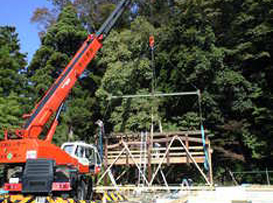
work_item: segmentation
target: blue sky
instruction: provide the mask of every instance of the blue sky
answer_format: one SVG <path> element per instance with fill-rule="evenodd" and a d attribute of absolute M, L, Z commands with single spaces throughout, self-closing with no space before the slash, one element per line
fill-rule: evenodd
<path fill-rule="evenodd" d="M 39 30 L 37 25 L 30 22 L 31 17 L 34 10 L 38 7 L 51 7 L 51 4 L 46 0 L 10 0 L 4 1 L 2 0 L 0 8 L 0 26 L 8 25 L 15 26 L 16 30 L 19 35 L 20 42 L 21 46 L 21 51 L 28 54 L 28 61 L 30 61 L 35 51 L 39 48 L 40 42 L 38 34 Z"/>

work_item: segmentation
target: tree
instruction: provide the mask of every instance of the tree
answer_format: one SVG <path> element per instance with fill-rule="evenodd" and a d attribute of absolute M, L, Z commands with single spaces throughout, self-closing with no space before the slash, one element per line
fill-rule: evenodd
<path fill-rule="evenodd" d="M 18 34 L 15 31 L 15 27 L 4 26 L 6 27 L 0 27 L 0 88 L 0 95 L 6 97 L 4 96 L 9 96 L 13 92 L 19 95 L 22 91 L 22 87 L 24 86 L 25 82 L 24 74 L 26 63 L 25 59 L 26 55 L 21 53 L 20 52 L 20 47 L 18 38 Z"/>
<path fill-rule="evenodd" d="M 140 94 L 147 94 L 151 91 L 152 71 L 148 53 L 148 41 L 150 33 L 154 33 L 154 28 L 145 19 L 140 17 L 135 20 L 132 24 L 130 30 L 124 30 L 119 33 L 117 32 L 112 32 L 104 44 L 103 51 L 103 55 L 100 60 L 107 68 L 100 87 L 97 92 L 97 96 L 100 98 L 104 98 L 101 102 L 101 107 L 109 105 L 112 107 L 112 111 L 107 112 L 109 115 L 108 122 L 111 123 L 114 131 L 130 131 L 149 130 L 151 121 L 151 111 L 153 104 L 154 106 L 153 100 L 147 98 L 125 99 L 114 100 L 108 101 L 108 95 L 115 95 Z"/>
<path fill-rule="evenodd" d="M 40 38 L 42 38 L 48 28 L 56 22 L 56 11 L 54 10 L 49 10 L 48 8 L 44 7 L 40 8 L 37 8 L 34 12 L 32 16 L 30 21 L 33 23 L 37 23 L 40 30 L 39 34 Z"/>
<path fill-rule="evenodd" d="M 247 95 L 252 104 L 252 108 L 243 115 L 239 115 L 244 119 L 241 132 L 243 135 L 242 143 L 250 149 L 248 156 L 249 159 L 260 159 L 259 165 L 268 165 L 271 159 L 269 155 L 271 153 L 272 143 L 271 139 L 272 135 L 272 129 L 271 125 L 272 119 L 272 84 L 271 80 L 272 70 L 272 64 L 271 60 L 272 50 L 272 20 L 271 16 L 272 10 L 272 1 L 250 1 L 214 1 L 209 7 L 211 8 L 209 12 L 217 34 L 219 45 L 223 46 L 228 50 L 225 62 L 233 71 L 238 72 L 251 83 L 251 87 L 252 91 Z M 241 98 L 247 94 L 243 91 L 237 94 L 241 96 L 240 103 L 247 103 Z"/>
<path fill-rule="evenodd" d="M 21 120 L 22 114 L 22 103 L 20 103 L 20 100 L 16 94 L 12 93 L 9 96 L 5 97 L 0 97 L 0 118 L 1 128 L 0 132 L 1 138 L 3 138 L 4 132 L 4 130 L 11 130 L 20 128 L 20 124 L 22 124 L 22 118 Z"/>
<path fill-rule="evenodd" d="M 45 33 L 46 33 L 47 29 L 55 23 L 57 19 L 57 17 L 64 8 L 68 5 L 73 5 L 79 17 L 82 26 L 86 28 L 90 33 L 95 33 L 114 9 L 115 9 L 116 5 L 119 1 L 113 0 L 73 0 L 75 1 L 69 0 L 49 0 L 53 5 L 53 10 L 45 7 L 37 8 L 33 13 L 31 18 L 31 22 L 37 24 L 40 30 L 39 36 L 40 35 L 41 39 Z M 119 27 L 123 27 L 128 24 L 129 19 L 128 15 L 123 15 L 119 21 Z M 130 13 L 129 11 L 125 13 Z"/>
<path fill-rule="evenodd" d="M 81 45 L 87 36 L 87 33 L 80 23 L 75 8 L 71 5 L 67 5 L 62 11 L 59 16 L 57 21 L 53 26 L 49 28 L 47 32 L 42 39 L 42 44 L 35 54 L 28 70 L 32 80 L 34 96 L 33 97 L 37 99 L 41 98 L 49 87 L 60 74 Z M 94 106 L 90 97 L 91 93 L 86 89 L 83 88 L 90 72 L 85 72 L 73 89 L 66 103 L 61 121 L 61 125 L 57 128 L 56 136 L 58 143 L 66 141 L 69 133 L 73 132 L 75 140 L 76 139 L 88 140 L 92 135 L 90 132 L 90 126 L 94 126 L 94 121 L 90 120 L 93 114 L 90 108 Z"/>
<path fill-rule="evenodd" d="M 94 126 L 77 120 L 87 120 L 91 123 L 105 116 L 107 131 L 134 131 L 149 130 L 151 122 L 151 112 L 153 107 L 155 120 L 162 120 L 163 130 L 177 130 L 200 129 L 200 116 L 197 96 L 152 99 L 145 98 L 123 99 L 109 99 L 113 95 L 136 94 L 149 94 L 152 90 L 151 82 L 153 77 L 147 42 L 150 34 L 154 34 L 156 39 L 155 63 L 156 92 L 177 92 L 201 90 L 202 95 L 201 99 L 203 118 L 203 122 L 213 135 L 214 163 L 219 179 L 225 176 L 226 171 L 231 170 L 258 169 L 262 167 L 272 167 L 272 133 L 273 110 L 272 56 L 273 0 L 263 0 L 259 1 L 251 0 L 172 0 L 144 1 L 140 0 L 133 2 L 129 12 L 124 17 L 116 30 L 109 35 L 97 60 L 91 65 L 102 68 L 86 71 L 72 95 L 77 95 L 76 99 L 69 99 L 63 120 L 66 125 L 61 125 L 59 130 L 66 132 L 73 126 L 77 135 L 91 135 L 94 131 Z M 60 73 L 61 69 L 54 69 L 56 63 L 58 67 L 65 67 L 60 63 L 68 59 L 73 55 L 69 51 L 74 50 L 75 45 L 68 47 L 66 31 L 60 32 L 59 28 L 66 24 L 57 22 L 58 26 L 50 28 L 47 35 L 43 40 L 43 45 L 37 53 L 37 59 L 33 61 L 31 70 L 36 91 L 47 88 L 54 78 Z M 75 24 L 82 25 L 90 31 L 94 33 L 113 9 L 117 1 L 113 0 L 77 0 L 73 1 L 51 0 L 59 12 L 65 10 L 64 4 L 73 4 L 81 20 Z M 40 64 L 45 68 L 38 69 Z M 59 36 L 65 36 L 63 41 Z M 133 24 L 128 27 L 128 22 Z"/>
<path fill-rule="evenodd" d="M 26 55 L 20 52 L 20 46 L 17 34 L 14 27 L 6 26 L 0 28 L 0 107 L 1 111 L 0 116 L 0 124 L 1 136 L 3 136 L 3 129 L 19 127 L 20 122 L 22 122 L 21 118 L 22 114 L 26 111 L 27 107 L 26 106 L 28 102 L 28 83 L 25 74 L 26 58 L 25 60 Z"/>
<path fill-rule="evenodd" d="M 230 52 L 228 48 L 219 45 L 219 39 L 216 33 L 213 19 L 210 15 L 215 11 L 208 10 L 208 1 L 177 1 L 173 15 L 168 26 L 163 27 L 159 37 L 160 43 L 158 50 L 157 63 L 156 67 L 160 67 L 159 72 L 160 88 L 165 92 L 188 91 L 200 89 L 202 94 L 202 105 L 204 118 L 204 123 L 207 129 L 211 130 L 214 136 L 212 140 L 217 152 L 213 154 L 216 161 L 214 165 L 218 168 L 225 167 L 235 167 L 234 163 L 239 163 L 246 166 L 251 163 L 250 154 L 256 154 L 263 145 L 263 143 L 259 143 L 251 130 L 250 112 L 254 110 L 255 105 L 252 99 L 252 95 L 255 94 L 256 88 L 237 66 L 231 65 L 227 63 Z M 186 98 L 171 98 L 165 101 L 160 108 L 165 110 L 164 113 L 166 120 L 181 129 L 185 129 L 185 126 L 192 126 L 191 128 L 199 129 L 198 120 L 200 121 L 198 107 L 197 97 L 188 97 Z"/>

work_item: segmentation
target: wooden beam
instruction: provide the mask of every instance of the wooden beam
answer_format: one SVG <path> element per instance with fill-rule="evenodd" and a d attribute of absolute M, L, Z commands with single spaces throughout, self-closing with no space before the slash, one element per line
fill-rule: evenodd
<path fill-rule="evenodd" d="M 185 152 L 178 152 L 170 153 L 170 152 L 166 154 L 168 155 L 169 153 L 169 157 L 182 157 L 187 155 L 187 153 Z M 151 154 L 152 156 L 152 160 L 155 159 L 159 159 L 163 157 L 164 155 L 164 153 L 155 153 Z M 204 156 L 204 151 L 199 151 L 201 152 L 190 152 L 192 156 L 200 155 Z M 136 158 L 140 158 L 140 153 L 133 153 L 131 150 L 131 152 L 134 156 Z M 114 159 L 119 153 L 115 155 L 108 155 L 108 159 Z M 120 156 L 121 158 L 125 158 L 127 157 L 125 153 L 124 155 Z M 148 155 L 145 157 L 148 158 Z M 168 157 L 165 158 L 168 159 Z M 119 150 L 118 152 L 120 152 Z"/>
<path fill-rule="evenodd" d="M 160 133 L 162 132 L 155 132 L 153 133 L 154 137 L 161 136 L 165 136 L 167 134 L 171 136 L 171 135 L 175 136 L 173 135 L 184 135 L 188 134 L 189 138 L 190 137 L 194 135 L 197 136 L 195 135 L 200 135 L 201 137 L 202 133 L 200 130 L 195 130 L 197 131 L 178 131 L 164 132 Z M 129 132 L 127 133 L 111 133 L 109 136 L 109 138 L 118 138 L 128 136 L 128 138 L 133 137 L 140 137 L 140 134 L 138 133 Z M 205 129 L 205 133 L 208 133 L 207 129 L 206 131 Z M 148 135 L 150 134 L 149 132 Z"/>
<path fill-rule="evenodd" d="M 187 138 L 189 142 L 203 143 L 202 140 L 202 138 L 197 138 L 189 137 Z M 166 142 L 166 138 L 163 138 L 159 139 L 154 139 L 154 142 L 163 143 L 164 142 L 165 143 Z M 186 137 L 182 137 L 178 136 L 182 139 L 181 140 L 185 141 L 186 139 Z M 168 137 L 169 142 L 172 138 L 173 137 Z M 207 140 L 206 143 L 207 144 L 208 144 Z"/>
<path fill-rule="evenodd" d="M 199 145 L 201 146 L 189 146 L 189 150 L 194 151 L 203 151 L 203 146 Z M 164 151 L 168 148 L 164 147 L 156 147 L 158 148 L 153 148 L 152 151 Z M 181 151 L 181 147 L 171 147 L 171 151 Z M 108 150 L 108 154 L 115 154 L 119 152 L 117 150 L 113 150 L 113 151 Z M 136 150 L 130 150 L 133 151 L 138 151 Z M 148 141 L 147 144 L 148 146 Z M 140 152 L 139 150 L 138 152 Z M 108 148 L 109 150 L 109 147 Z M 111 150 L 111 147 L 110 148 Z"/>
<path fill-rule="evenodd" d="M 186 162 L 186 157 L 170 157 L 170 164 L 185 164 Z M 126 165 L 126 158 L 120 158 L 113 164 L 116 165 Z M 205 157 L 203 156 L 198 156 L 193 159 L 198 163 L 204 163 L 205 159 Z M 152 159 L 151 162 L 151 164 L 159 164 L 160 162 L 160 160 L 158 159 Z M 133 160 L 129 157 L 128 161 L 130 165 L 134 165 L 135 164 Z M 108 163 L 111 164 L 113 163 L 114 159 L 108 159 Z M 165 159 L 164 158 L 163 164 L 167 164 L 167 160 Z M 140 164 L 139 160 L 136 159 L 135 162 L 138 164 Z M 192 163 L 191 159 L 189 162 Z"/>

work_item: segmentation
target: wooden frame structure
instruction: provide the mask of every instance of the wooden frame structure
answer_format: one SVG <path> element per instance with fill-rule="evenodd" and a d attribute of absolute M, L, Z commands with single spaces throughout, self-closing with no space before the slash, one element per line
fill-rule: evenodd
<path fill-rule="evenodd" d="M 203 177 L 206 183 L 210 185 L 213 185 L 212 163 L 211 158 L 212 150 L 208 136 L 206 136 L 205 144 L 206 146 L 204 150 L 201 131 L 178 131 L 180 132 L 157 133 L 147 133 L 147 140 L 145 143 L 147 150 L 144 158 L 141 152 L 141 145 L 143 145 L 140 133 L 120 133 L 112 134 L 105 138 L 104 151 L 104 166 L 106 170 L 114 166 L 129 166 L 136 165 L 139 171 L 143 162 L 147 163 L 147 180 L 145 174 L 141 174 L 144 176 L 147 185 L 151 186 L 155 177 L 158 173 L 162 173 L 161 166 L 165 165 L 169 166 L 175 164 L 194 164 L 197 169 Z M 205 156 L 205 149 L 207 152 L 209 169 L 207 173 L 204 173 L 202 169 L 199 165 L 204 163 L 206 159 Z M 155 165 L 156 169 L 153 174 L 152 165 Z"/>

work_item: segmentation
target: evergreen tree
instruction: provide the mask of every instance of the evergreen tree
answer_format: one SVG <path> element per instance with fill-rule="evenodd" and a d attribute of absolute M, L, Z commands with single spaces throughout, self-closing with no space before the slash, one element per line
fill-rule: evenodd
<path fill-rule="evenodd" d="M 214 14 L 212 10 L 208 10 L 208 2 L 204 1 L 177 1 L 173 17 L 169 26 L 163 27 L 159 38 L 161 42 L 159 50 L 157 67 L 161 67 L 160 72 L 160 81 L 161 87 L 165 92 L 190 91 L 200 89 L 202 94 L 202 103 L 205 127 L 213 132 L 214 137 L 212 139 L 216 153 L 213 154 L 216 161 L 215 167 L 236 168 L 235 162 L 243 165 L 243 162 L 252 163 L 249 158 L 249 154 L 255 154 L 262 145 L 253 135 L 250 129 L 251 122 L 248 122 L 249 117 L 255 106 L 251 98 L 256 90 L 255 85 L 250 82 L 241 69 L 231 66 L 226 61 L 230 55 L 230 51 L 225 47 L 219 46 L 219 39 L 215 32 L 214 22 L 210 15 Z M 191 129 L 200 129 L 200 118 L 198 118 L 198 105 L 197 98 L 189 97 L 187 98 L 172 98 L 167 100 L 162 107 L 165 111 L 165 118 L 169 123 L 173 123 L 179 128 L 183 130 L 188 126 Z"/>
<path fill-rule="evenodd" d="M 9 128 L 18 128 L 22 121 L 21 117 L 26 111 L 26 106 L 28 102 L 27 86 L 28 84 L 26 79 L 25 72 L 26 60 L 25 59 L 26 55 L 20 52 L 20 46 L 17 34 L 14 27 L 6 26 L 1 26 L 0 29 L 0 107 L 1 111 L 0 116 L 0 125 L 1 137 L 4 135 L 3 130 Z"/>
<path fill-rule="evenodd" d="M 72 5 L 68 5 L 61 12 L 56 23 L 51 27 L 50 27 L 45 35 L 42 39 L 42 44 L 35 54 L 29 68 L 29 73 L 31 76 L 34 92 L 34 96 L 36 100 L 42 97 L 45 92 L 61 73 L 86 38 L 87 37 L 87 33 L 79 20 L 75 9 Z M 85 72 L 73 89 L 66 103 L 61 121 L 61 125 L 57 128 L 56 136 L 53 137 L 58 144 L 68 140 L 68 134 L 74 133 L 74 139 L 80 139 L 88 141 L 93 136 L 90 127 L 94 126 L 94 122 L 91 118 L 93 114 L 91 109 L 94 103 L 90 96 L 92 92 L 87 91 L 92 88 L 83 89 L 86 87 L 86 80 L 89 80 L 89 72 Z"/>
<path fill-rule="evenodd" d="M 25 59 L 26 55 L 21 53 L 20 52 L 20 46 L 18 38 L 18 34 L 15 31 L 14 27 L 5 26 L 0 28 L 0 95 L 3 97 L 8 96 L 12 93 L 10 92 L 14 92 L 19 95 L 23 92 L 22 86 L 24 86 L 25 82 L 24 74 L 26 63 Z"/>
<path fill-rule="evenodd" d="M 246 158 L 252 163 L 259 161 L 258 165 L 249 164 L 250 167 L 267 167 L 271 160 L 272 142 L 270 141 L 272 136 L 272 95 L 272 84 L 271 80 L 272 70 L 272 62 L 271 58 L 272 52 L 272 40 L 271 35 L 273 22 L 271 18 L 273 9 L 272 1 L 255 1 L 250 0 L 246 1 L 215 1 L 210 3 L 207 10 L 210 16 L 216 32 L 218 44 L 226 48 L 227 52 L 225 63 L 232 69 L 234 73 L 239 74 L 248 81 L 252 85 L 247 85 L 251 91 L 239 90 L 237 87 L 237 106 L 240 113 L 235 114 L 237 121 L 229 125 L 228 129 L 236 129 L 236 132 L 232 131 L 232 134 L 240 134 L 242 140 L 241 145 L 247 147 Z M 243 108 L 242 104 L 249 110 L 242 112 Z M 233 81 L 240 78 L 233 78 Z"/>

